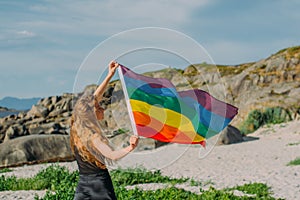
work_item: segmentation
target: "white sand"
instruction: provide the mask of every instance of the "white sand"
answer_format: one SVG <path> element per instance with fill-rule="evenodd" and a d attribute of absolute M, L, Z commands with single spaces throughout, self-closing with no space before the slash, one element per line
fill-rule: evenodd
<path fill-rule="evenodd" d="M 296 166 L 286 166 L 290 161 L 300 157 L 300 121 L 294 121 L 288 123 L 262 128 L 250 135 L 259 139 L 241 143 L 214 147 L 207 155 L 200 159 L 199 156 L 199 146 L 194 146 L 190 147 L 186 145 L 183 146 L 175 144 L 169 145 L 166 147 L 162 147 L 155 151 L 149 151 L 145 153 L 132 153 L 118 163 L 119 166 L 125 167 L 129 166 L 133 167 L 142 165 L 148 169 L 160 169 L 163 175 L 174 177 L 189 177 L 202 182 L 205 188 L 212 186 L 218 188 L 230 187 L 246 183 L 257 182 L 265 183 L 273 189 L 274 197 L 290 199 L 300 199 L 300 165 Z M 40 170 L 49 165 L 34 165 L 15 168 L 13 172 L 4 173 L 6 176 L 15 175 L 18 177 L 29 177 L 34 175 Z M 33 195 L 25 198 L 17 198 L 24 196 L 23 191 L 13 192 L 5 191 L 7 192 L 0 192 L 0 199 L 33 199 L 34 195 L 35 191 L 31 192 Z M 77 168 L 75 161 L 70 163 L 60 163 L 67 167 L 72 170 L 76 170 Z M 195 187 L 190 187 L 196 192 Z M 204 154 L 200 154 L 203 157 Z"/>

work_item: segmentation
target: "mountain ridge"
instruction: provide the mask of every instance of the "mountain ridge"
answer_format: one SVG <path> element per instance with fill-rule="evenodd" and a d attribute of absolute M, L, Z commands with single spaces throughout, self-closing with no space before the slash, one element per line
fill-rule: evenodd
<path fill-rule="evenodd" d="M 31 107 L 37 103 L 41 98 L 37 97 L 27 98 L 20 98 L 8 96 L 3 98 L 0 101 L 0 105 L 1 107 L 5 107 L 9 109 L 22 110 L 27 110 L 31 109 Z"/>

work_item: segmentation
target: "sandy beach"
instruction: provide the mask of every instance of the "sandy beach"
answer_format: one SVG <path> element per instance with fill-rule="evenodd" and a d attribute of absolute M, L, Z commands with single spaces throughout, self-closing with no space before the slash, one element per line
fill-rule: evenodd
<path fill-rule="evenodd" d="M 287 166 L 288 163 L 300 156 L 300 121 L 294 121 L 292 122 L 264 127 L 249 135 L 251 140 L 244 142 L 235 144 L 218 146 L 208 146 L 206 151 L 201 150 L 201 146 L 193 146 L 173 144 L 162 147 L 154 151 L 149 151 L 141 153 L 133 153 L 122 159 L 116 166 L 127 167 L 131 167 L 142 166 L 150 170 L 155 169 L 161 170 L 162 174 L 173 177 L 188 177 L 203 183 L 202 188 L 207 188 L 210 186 L 217 188 L 224 188 L 249 183 L 258 182 L 265 183 L 270 186 L 274 194 L 273 196 L 292 200 L 300 198 L 300 165 L 294 166 Z M 6 176 L 28 177 L 32 176 L 42 169 L 50 165 L 48 164 L 35 165 L 12 168 L 13 171 L 3 174 Z M 0 199 L 33 199 L 35 192 L 42 196 L 44 191 L 18 191 L 16 192 L 6 191 L 0 193 Z M 60 163 L 59 164 L 67 167 L 71 170 L 77 170 L 76 162 Z M 151 188 L 164 187 L 158 184 L 150 186 Z"/>

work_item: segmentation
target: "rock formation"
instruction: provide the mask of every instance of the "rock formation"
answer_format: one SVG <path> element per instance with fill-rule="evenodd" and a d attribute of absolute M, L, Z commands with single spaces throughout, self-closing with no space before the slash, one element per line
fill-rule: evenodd
<path fill-rule="evenodd" d="M 69 135 L 40 135 L 38 136 L 33 135 L 27 136 L 19 137 L 13 140 L 8 141 L 0 144 L 0 167 L 14 166 L 18 166 L 24 164 L 32 164 L 42 162 L 50 162 L 65 161 L 69 161 L 74 159 L 70 149 L 69 142 Z"/>
<path fill-rule="evenodd" d="M 278 106 L 286 109 L 286 113 L 291 113 L 291 119 L 299 118 L 300 112 L 300 108 L 299 104 L 300 98 L 300 47 L 294 47 L 282 50 L 266 59 L 253 63 L 249 63 L 232 66 L 212 65 L 204 63 L 192 65 L 183 70 L 178 70 L 170 68 L 154 72 L 145 73 L 147 76 L 168 78 L 180 90 L 195 88 L 199 88 L 207 91 L 218 99 L 225 101 L 239 107 L 239 113 L 232 122 L 232 125 L 237 126 L 246 118 L 248 113 L 252 110 Z M 41 141 L 47 137 L 47 140 L 55 143 L 49 145 L 55 146 L 57 137 L 67 137 L 69 133 L 70 120 L 73 105 L 81 94 L 69 94 L 67 93 L 60 96 L 53 96 L 42 99 L 28 111 L 0 118 L 0 144 L 0 152 L 8 153 L 6 149 L 14 146 L 14 143 L 23 147 L 15 149 L 16 153 L 11 152 L 9 158 L 1 158 L 5 160 L 10 160 L 2 162 L 2 166 L 14 163 L 13 155 L 16 155 L 18 159 L 22 156 L 22 162 L 32 162 L 32 158 L 37 159 L 46 160 L 51 158 L 35 156 L 30 157 L 28 153 L 35 146 L 41 149 Z M 101 123 L 103 131 L 111 140 L 115 147 L 119 148 L 126 145 L 128 134 L 119 134 L 131 129 L 128 114 L 121 87 L 119 81 L 114 81 L 110 85 L 104 95 L 104 99 L 101 103 L 105 110 L 105 118 Z M 229 126 L 225 131 L 222 143 L 229 144 L 243 140 L 233 126 Z M 164 144 L 159 142 L 148 139 L 142 139 L 139 150 L 152 149 Z M 69 152 L 69 144 L 67 138 L 60 143 Z M 93 85 L 86 87 L 85 91 L 92 91 L 98 86 Z M 64 156 L 68 159 L 70 154 L 67 151 Z M 44 152 L 52 155 L 50 149 Z M 36 137 L 36 143 L 30 143 Z M 31 140 L 27 139 L 30 135 Z"/>
<path fill-rule="evenodd" d="M 22 136 L 29 135 L 54 134 L 68 135 L 69 127 L 69 122 L 71 114 L 72 108 L 72 102 L 78 98 L 78 95 L 68 94 L 64 94 L 61 96 L 54 96 L 42 99 L 27 112 L 23 112 L 13 115 L 8 116 L 0 119 L 0 142 L 5 142 L 12 139 Z"/>

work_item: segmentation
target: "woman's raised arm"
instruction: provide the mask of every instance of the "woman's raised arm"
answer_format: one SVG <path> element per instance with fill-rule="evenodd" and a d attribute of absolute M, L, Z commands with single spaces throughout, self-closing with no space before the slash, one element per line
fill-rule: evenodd
<path fill-rule="evenodd" d="M 117 62 L 113 61 L 112 60 L 109 64 L 109 71 L 106 77 L 100 85 L 99 85 L 94 93 L 94 95 L 98 103 L 101 100 L 104 93 L 109 82 L 115 73 L 116 70 L 119 65 Z"/>

